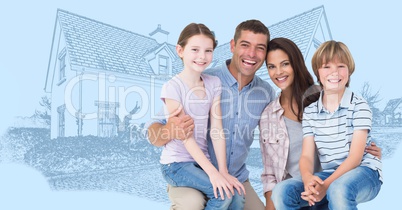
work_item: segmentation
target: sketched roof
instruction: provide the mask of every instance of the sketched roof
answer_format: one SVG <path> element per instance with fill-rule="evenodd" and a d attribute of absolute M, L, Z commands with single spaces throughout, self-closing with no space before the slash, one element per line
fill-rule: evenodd
<path fill-rule="evenodd" d="M 167 43 L 159 44 L 155 39 L 107 24 L 85 17 L 60 9 L 57 10 L 57 20 L 62 28 L 70 60 L 72 66 L 81 67 L 86 67 L 94 69 L 99 69 L 141 76 L 155 75 L 153 71 L 144 58 L 147 53 L 151 52 L 151 49 L 157 49 L 163 45 L 167 46 L 174 52 L 175 46 Z M 291 39 L 298 45 L 304 55 L 313 41 L 313 37 L 316 29 L 322 16 L 325 16 L 324 7 L 320 6 L 311 10 L 295 16 L 270 26 L 271 38 L 280 37 L 286 37 Z M 220 65 L 225 60 L 231 57 L 229 42 L 217 47 L 214 53 L 214 60 L 212 66 Z M 181 59 L 173 59 L 173 75 L 181 70 L 182 64 Z M 268 74 L 266 70 L 260 71 L 256 75 Z M 265 64 L 262 68 L 266 69 Z"/>
<path fill-rule="evenodd" d="M 268 27 L 270 31 L 271 39 L 279 37 L 285 37 L 290 39 L 297 44 L 305 58 L 307 56 L 309 48 L 313 42 L 315 33 L 320 23 L 322 17 L 324 17 L 326 22 L 325 11 L 323 6 L 319 6 L 303 13 L 287 19 L 272 25 Z M 215 65 L 219 65 L 225 60 L 231 57 L 231 55 L 229 43 L 224 43 L 226 44 L 221 45 L 215 50 L 214 57 Z M 267 75 L 266 67 L 263 65 L 260 70 L 258 70 L 256 74 L 260 76 Z"/>
<path fill-rule="evenodd" d="M 99 69 L 137 75 L 150 75 L 154 73 L 145 61 L 143 57 L 145 52 L 150 49 L 160 46 L 155 39 L 122 29 L 66 11 L 58 9 L 57 13 L 57 17 L 66 41 L 67 50 L 71 59 L 70 61 L 72 65 Z"/>
<path fill-rule="evenodd" d="M 398 99 L 393 99 L 389 100 L 386 106 L 383 111 L 384 114 L 393 114 L 395 110 L 402 102 L 402 98 L 396 98 Z"/>

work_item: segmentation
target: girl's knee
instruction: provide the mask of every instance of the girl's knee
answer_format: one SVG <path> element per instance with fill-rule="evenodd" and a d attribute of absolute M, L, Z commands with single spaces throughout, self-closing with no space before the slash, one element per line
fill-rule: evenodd
<path fill-rule="evenodd" d="M 236 192 L 231 199 L 232 200 L 230 205 L 229 210 L 240 210 L 244 208 L 245 201 L 245 197 L 241 195 L 237 194 L 237 192 Z"/>

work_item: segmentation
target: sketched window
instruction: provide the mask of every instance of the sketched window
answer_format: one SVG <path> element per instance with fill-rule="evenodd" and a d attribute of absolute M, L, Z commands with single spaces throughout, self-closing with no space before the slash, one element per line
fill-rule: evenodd
<path fill-rule="evenodd" d="M 113 137 L 117 135 L 117 131 L 118 125 L 119 120 L 116 114 L 117 112 L 116 110 L 118 106 L 118 103 L 106 102 L 102 102 L 96 101 L 95 104 L 98 108 L 98 132 L 97 132 L 99 137 Z"/>
<path fill-rule="evenodd" d="M 65 105 L 64 105 L 57 107 L 58 117 L 58 137 L 64 137 L 65 135 Z"/>
<path fill-rule="evenodd" d="M 65 80 L 65 76 L 66 60 L 66 52 L 65 48 L 60 52 L 59 57 L 59 78 L 60 82 L 61 80 Z"/>
<path fill-rule="evenodd" d="M 159 55 L 159 74 L 165 74 L 165 75 L 169 74 L 169 57 L 161 55 Z"/>

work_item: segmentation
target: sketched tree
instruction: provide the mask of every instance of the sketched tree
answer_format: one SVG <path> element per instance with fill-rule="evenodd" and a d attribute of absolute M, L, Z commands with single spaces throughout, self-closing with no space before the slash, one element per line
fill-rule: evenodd
<path fill-rule="evenodd" d="M 132 120 L 132 115 L 133 115 L 138 112 L 141 107 L 138 105 L 138 101 L 137 101 L 135 106 L 124 118 L 122 122 L 118 122 L 123 126 L 118 134 L 119 137 L 124 140 L 130 140 L 130 138 L 132 130 L 133 129 L 131 124 L 130 123 L 131 118 Z M 118 120 L 118 117 L 117 118 Z"/>
<path fill-rule="evenodd" d="M 46 126 L 50 127 L 51 123 L 51 100 L 47 96 L 43 96 L 41 99 L 41 101 L 39 103 L 43 109 L 44 110 L 35 110 L 35 114 L 32 116 L 36 119 L 43 121 Z"/>
<path fill-rule="evenodd" d="M 369 106 L 372 111 L 373 115 L 373 124 L 378 124 L 380 121 L 381 117 L 381 113 L 379 109 L 377 108 L 376 104 L 380 102 L 382 99 L 378 98 L 380 97 L 379 90 L 375 91 L 372 91 L 370 84 L 366 81 L 364 83 L 360 92 L 361 96 L 368 102 Z"/>

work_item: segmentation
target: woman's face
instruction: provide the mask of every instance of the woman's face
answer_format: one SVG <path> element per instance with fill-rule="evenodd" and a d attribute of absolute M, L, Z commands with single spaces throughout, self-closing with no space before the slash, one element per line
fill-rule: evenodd
<path fill-rule="evenodd" d="M 282 50 L 279 49 L 268 52 L 266 62 L 269 76 L 276 86 L 282 90 L 283 91 L 290 88 L 292 86 L 294 79 L 294 72 L 289 60 L 289 59 L 288 55 Z"/>

